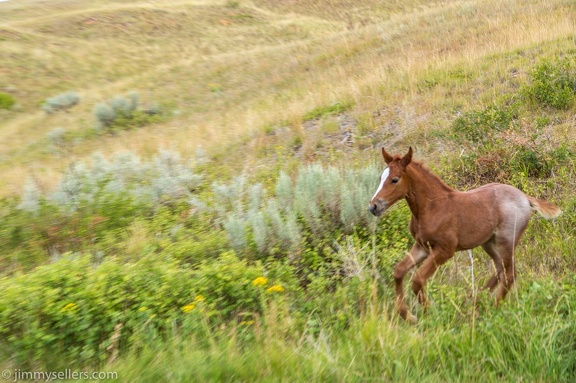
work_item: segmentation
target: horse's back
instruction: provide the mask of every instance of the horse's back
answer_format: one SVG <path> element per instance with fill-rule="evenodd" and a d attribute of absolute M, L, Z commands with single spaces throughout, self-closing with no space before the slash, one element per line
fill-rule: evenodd
<path fill-rule="evenodd" d="M 491 183 L 472 190 L 458 193 L 463 206 L 461 218 L 466 221 L 474 220 L 476 224 L 468 226 L 474 230 L 463 230 L 468 233 L 461 233 L 459 248 L 471 248 L 480 245 L 494 235 L 504 237 L 517 235 L 524 230 L 530 218 L 531 209 L 529 201 L 525 194 L 513 186 L 497 183 Z M 468 237 L 468 241 L 463 238 Z"/>
<path fill-rule="evenodd" d="M 520 215 L 529 217 L 531 209 L 528 197 L 520 190 L 510 185 L 498 183 L 491 183 L 462 193 L 466 199 L 476 200 L 476 203 L 484 205 L 489 210 L 494 209 L 501 214 L 505 216 L 512 215 Z"/>

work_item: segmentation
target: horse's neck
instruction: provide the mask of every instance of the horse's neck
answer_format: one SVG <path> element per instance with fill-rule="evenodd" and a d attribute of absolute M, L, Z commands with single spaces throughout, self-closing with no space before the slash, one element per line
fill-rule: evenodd
<path fill-rule="evenodd" d="M 423 167 L 419 164 L 414 163 L 407 167 L 410 178 L 410 187 L 406 199 L 413 215 L 418 218 L 426 211 L 426 206 L 433 200 L 444 198 L 450 193 L 454 191 L 454 189 L 445 184 L 441 179 L 429 171 L 422 168 Z"/>

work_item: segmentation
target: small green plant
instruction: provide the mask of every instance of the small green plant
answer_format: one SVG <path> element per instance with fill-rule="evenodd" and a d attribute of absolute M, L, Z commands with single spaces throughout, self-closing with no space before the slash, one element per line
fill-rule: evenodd
<path fill-rule="evenodd" d="M 98 103 L 94 108 L 93 113 L 95 117 L 97 128 L 106 131 L 114 133 L 119 130 L 125 130 L 142 126 L 157 122 L 161 119 L 161 109 L 155 104 L 150 107 L 143 110 L 139 109 L 139 96 L 137 92 L 132 92 L 124 96 L 117 96 L 105 102 Z"/>
<path fill-rule="evenodd" d="M 332 119 L 329 119 L 323 123 L 321 127 L 322 132 L 326 134 L 336 134 L 340 132 L 340 126 L 337 121 Z"/>
<path fill-rule="evenodd" d="M 510 164 L 513 169 L 531 177 L 542 178 L 549 176 L 552 167 L 552 163 L 548 161 L 545 155 L 547 153 L 542 153 L 525 146 L 520 146 L 513 156 Z"/>
<path fill-rule="evenodd" d="M 362 137 L 368 134 L 373 132 L 375 129 L 375 123 L 373 115 L 370 113 L 364 113 L 357 118 L 357 135 L 358 137 Z"/>
<path fill-rule="evenodd" d="M 349 109 L 354 105 L 350 102 L 345 102 L 343 103 L 337 102 L 329 105 L 316 108 L 307 113 L 303 116 L 303 120 L 307 121 L 320 118 L 326 116 L 332 115 L 336 115 L 344 112 Z"/>
<path fill-rule="evenodd" d="M 114 110 L 111 106 L 106 103 L 98 103 L 94 108 L 93 112 L 96 118 L 99 128 L 105 128 L 111 126 L 116 119 L 116 115 Z"/>
<path fill-rule="evenodd" d="M 457 136 L 467 141 L 474 142 L 481 142 L 489 140 L 494 134 L 508 129 L 512 126 L 517 117 L 517 109 L 515 105 L 507 106 L 491 105 L 480 111 L 470 111 L 459 117 L 452 123 L 452 130 Z"/>
<path fill-rule="evenodd" d="M 77 93 L 73 92 L 66 92 L 47 99 L 42 106 L 42 108 L 46 113 L 51 114 L 62 110 L 66 110 L 74 106 L 80 102 L 81 98 Z"/>
<path fill-rule="evenodd" d="M 529 84 L 523 87 L 523 91 L 529 98 L 546 106 L 561 110 L 565 110 L 573 106 L 576 98 L 576 65 L 574 60 L 571 56 L 553 61 L 549 60 L 545 60 L 536 65 L 530 74 L 531 80 Z"/>
<path fill-rule="evenodd" d="M 13 97 L 11 95 L 4 93 L 0 93 L 0 109 L 9 109 L 13 106 L 15 105 L 15 101 Z"/>
<path fill-rule="evenodd" d="M 250 265 L 244 260 L 239 259 L 235 252 L 225 252 L 218 259 L 203 261 L 192 274 L 194 290 L 203 296 L 217 308 L 221 313 L 227 317 L 233 316 L 244 311 L 257 312 L 261 310 L 259 295 L 260 295 L 259 283 L 267 279 L 263 278 L 264 270 L 260 264 Z"/>

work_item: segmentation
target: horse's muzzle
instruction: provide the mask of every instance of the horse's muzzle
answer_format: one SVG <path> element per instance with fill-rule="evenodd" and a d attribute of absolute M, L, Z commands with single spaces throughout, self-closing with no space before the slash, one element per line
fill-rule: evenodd
<path fill-rule="evenodd" d="M 373 203 L 369 205 L 368 209 L 370 213 L 377 217 L 381 215 L 386 209 L 387 205 L 386 203 L 382 203 L 380 207 L 375 203 Z"/>

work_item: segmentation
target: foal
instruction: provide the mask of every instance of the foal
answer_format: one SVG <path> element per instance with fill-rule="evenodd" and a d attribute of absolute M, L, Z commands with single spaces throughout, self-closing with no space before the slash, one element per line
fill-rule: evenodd
<path fill-rule="evenodd" d="M 380 184 L 369 205 L 369 210 L 373 215 L 378 216 L 400 199 L 405 198 L 412 213 L 410 230 L 415 242 L 407 256 L 396 265 L 393 275 L 395 282 L 396 306 L 402 318 L 415 324 L 417 318 L 409 312 L 405 302 L 402 284 L 404 276 L 412 267 L 423 263 L 413 277 L 412 288 L 422 306 L 427 307 L 428 301 L 423 289 L 426 282 L 435 272 L 437 268 L 451 258 L 456 251 L 471 249 L 480 246 L 488 253 L 494 262 L 496 272 L 488 281 L 485 287 L 493 291 L 498 287 L 496 294 L 496 303 L 505 298 L 514 281 L 515 275 L 513 261 L 513 252 L 528 224 L 531 210 L 535 210 L 547 219 L 555 218 L 562 212 L 558 207 L 546 201 L 527 196 L 521 191 L 509 185 L 491 183 L 469 191 L 461 192 L 448 186 L 420 162 L 412 160 L 412 147 L 403 158 L 398 155 L 392 156 L 382 148 L 382 154 L 387 165 L 380 179 Z"/>

